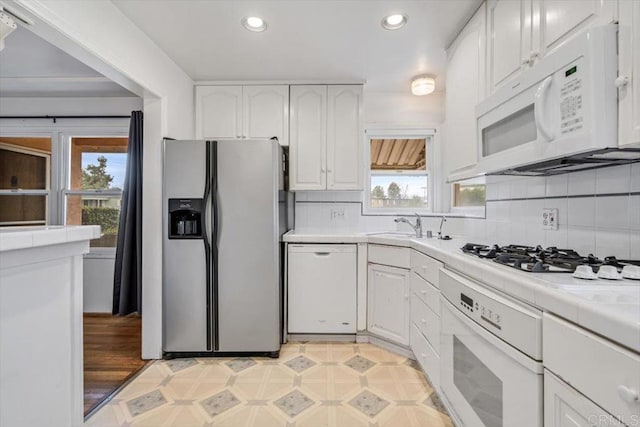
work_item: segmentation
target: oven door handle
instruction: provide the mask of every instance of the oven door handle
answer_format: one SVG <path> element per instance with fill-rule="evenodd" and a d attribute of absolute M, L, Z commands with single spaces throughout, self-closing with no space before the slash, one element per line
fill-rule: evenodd
<path fill-rule="evenodd" d="M 542 136 L 545 142 L 550 142 L 556 138 L 552 130 L 550 130 L 545 121 L 545 117 L 544 110 L 548 96 L 549 90 L 554 76 L 549 76 L 544 79 L 537 89 L 534 98 L 534 116 L 536 128 Z"/>

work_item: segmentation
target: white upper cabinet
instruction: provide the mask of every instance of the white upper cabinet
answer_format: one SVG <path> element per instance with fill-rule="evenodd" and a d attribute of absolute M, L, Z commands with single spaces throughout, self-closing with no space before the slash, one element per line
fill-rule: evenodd
<path fill-rule="evenodd" d="M 289 145 L 289 85 L 271 85 L 267 86 L 243 86 L 243 136 L 247 138 L 266 138 L 277 137 L 281 145 L 285 146 Z"/>
<path fill-rule="evenodd" d="M 362 85 L 356 85 L 328 86 L 327 135 L 327 190 L 345 190 L 361 189 L 363 143 L 362 104 Z"/>
<path fill-rule="evenodd" d="M 291 116 L 290 127 L 290 190 L 326 190 L 326 117 L 327 87 L 322 85 L 309 85 L 307 86 L 291 86 L 290 93 L 290 112 Z"/>
<path fill-rule="evenodd" d="M 485 42 L 486 38 L 485 25 L 485 6 L 483 5 L 472 18 L 447 51 L 448 58 L 447 67 L 447 83 L 445 108 L 446 112 L 446 143 L 444 147 L 447 176 L 468 172 L 473 174 L 472 170 L 477 161 L 475 105 L 481 101 L 485 93 L 485 61 L 486 55 Z"/>
<path fill-rule="evenodd" d="M 617 0 L 487 0 L 487 66 L 489 94 L 513 79 L 523 71 L 535 65 L 536 61 L 578 33 L 590 27 L 606 24 L 615 21 Z"/>
<path fill-rule="evenodd" d="M 362 85 L 295 85 L 290 88 L 290 190 L 355 190 L 362 189 L 361 181 L 363 154 Z"/>
<path fill-rule="evenodd" d="M 288 145 L 289 99 L 288 85 L 272 85 L 268 86 L 196 86 L 196 138 L 232 139 L 265 138 L 277 137 L 281 145 Z"/>
<path fill-rule="evenodd" d="M 535 55 L 532 44 L 532 35 L 533 19 L 532 0 L 489 0 L 487 4 L 487 68 L 489 89 L 491 93 L 517 76 L 531 64 L 532 59 Z"/>
<path fill-rule="evenodd" d="M 535 0 L 534 5 L 536 11 L 535 15 L 540 17 L 539 29 L 535 27 L 534 35 L 539 35 L 539 50 L 543 56 L 574 35 L 589 27 L 606 24 L 615 21 L 616 0 Z"/>
<path fill-rule="evenodd" d="M 619 77 L 617 83 L 619 87 L 619 142 L 621 146 L 640 143 L 640 0 L 620 0 L 619 7 Z"/>
<path fill-rule="evenodd" d="M 242 138 L 242 86 L 196 86 L 196 138 L 217 138 L 221 139 L 238 138 Z"/>

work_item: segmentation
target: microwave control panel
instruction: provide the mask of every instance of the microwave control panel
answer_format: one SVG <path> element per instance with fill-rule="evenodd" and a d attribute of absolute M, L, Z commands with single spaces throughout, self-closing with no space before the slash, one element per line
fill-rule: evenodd
<path fill-rule="evenodd" d="M 560 130 L 563 135 L 575 132 L 581 130 L 584 124 L 583 99 L 583 82 L 581 70 L 581 61 L 577 61 L 562 70 L 558 71 L 557 76 L 561 82 L 560 91 Z"/>

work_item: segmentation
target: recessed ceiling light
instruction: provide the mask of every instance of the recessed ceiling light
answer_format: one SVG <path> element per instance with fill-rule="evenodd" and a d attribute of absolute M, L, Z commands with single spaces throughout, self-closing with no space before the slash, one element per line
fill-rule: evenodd
<path fill-rule="evenodd" d="M 243 26 L 247 29 L 251 31 L 257 32 L 261 32 L 267 29 L 267 25 L 266 21 L 259 17 L 252 16 L 243 18 L 241 22 Z"/>
<path fill-rule="evenodd" d="M 402 14 L 393 14 L 384 18 L 381 23 L 382 27 L 388 30 L 395 30 L 400 28 L 404 26 L 407 22 L 407 16 Z"/>

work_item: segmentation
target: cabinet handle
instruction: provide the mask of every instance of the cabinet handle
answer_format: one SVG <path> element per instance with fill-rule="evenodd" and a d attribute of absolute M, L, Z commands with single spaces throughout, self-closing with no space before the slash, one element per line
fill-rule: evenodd
<path fill-rule="evenodd" d="M 521 63 L 523 66 L 528 65 L 531 63 L 531 59 L 529 58 L 523 58 L 521 61 Z"/>
<path fill-rule="evenodd" d="M 321 168 L 321 173 L 325 174 L 323 173 L 325 173 L 325 169 L 323 168 Z"/>
<path fill-rule="evenodd" d="M 331 169 L 327 169 L 328 174 L 329 173 L 332 173 L 332 170 Z"/>
<path fill-rule="evenodd" d="M 404 295 L 405 300 L 408 300 L 409 299 L 409 295 L 407 294 Z"/>
<path fill-rule="evenodd" d="M 317 256 L 329 256 L 330 254 L 330 252 L 315 252 L 313 253 Z"/>
<path fill-rule="evenodd" d="M 421 294 L 426 296 L 427 295 L 427 291 L 426 290 L 422 290 L 421 293 Z"/>
<path fill-rule="evenodd" d="M 640 402 L 639 401 L 639 396 L 637 391 L 631 388 L 627 387 L 623 385 L 619 385 L 617 388 L 619 396 L 626 402 L 631 404 Z"/>
<path fill-rule="evenodd" d="M 629 84 L 630 80 L 629 77 L 625 76 L 620 76 L 615 79 L 614 83 L 616 87 L 617 88 L 621 88 L 625 87 Z"/>
<path fill-rule="evenodd" d="M 236 135 L 237 140 L 238 139 L 242 139 L 242 136 L 240 135 Z"/>

